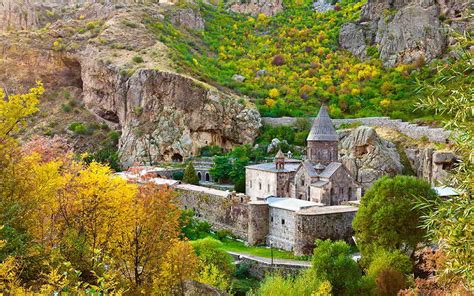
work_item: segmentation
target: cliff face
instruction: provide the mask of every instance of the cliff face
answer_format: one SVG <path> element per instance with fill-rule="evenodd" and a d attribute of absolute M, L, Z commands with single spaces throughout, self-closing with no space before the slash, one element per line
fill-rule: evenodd
<path fill-rule="evenodd" d="M 370 127 L 362 126 L 352 130 L 345 130 L 339 131 L 340 140 L 339 145 L 340 160 L 363 187 L 365 189 L 369 188 L 376 180 L 385 175 L 394 176 L 402 173 L 403 167 L 400 161 L 400 157 L 394 144 L 379 137 L 375 130 Z"/>
<path fill-rule="evenodd" d="M 97 4 L 91 4 L 75 10 L 51 25 L 46 31 L 0 34 L 1 58 L 0 80 L 9 91 L 22 91 L 40 78 L 51 91 L 67 87 L 74 87 L 88 110 L 100 121 L 121 132 L 119 147 L 122 162 L 126 166 L 136 161 L 182 160 L 198 152 L 199 148 L 206 145 L 218 145 L 228 148 L 253 141 L 261 124 L 259 114 L 250 102 L 231 93 L 224 92 L 175 70 L 173 62 L 168 58 L 168 49 L 141 21 L 146 18 L 158 22 L 168 16 L 185 28 L 199 29 L 204 23 L 198 12 L 175 9 L 169 15 L 166 7 L 157 5 L 120 7 Z"/>
<path fill-rule="evenodd" d="M 457 0 L 453 1 L 437 0 L 397 0 L 393 1 L 375 0 L 369 0 L 362 8 L 360 20 L 356 23 L 348 23 L 341 29 L 339 41 L 341 47 L 350 51 L 357 56 L 363 59 L 367 58 L 372 48 L 377 50 L 385 66 L 393 66 L 399 63 L 421 63 L 432 60 L 444 53 L 450 41 L 447 37 L 448 30 L 466 31 L 473 25 L 468 15 L 469 0 Z M 443 18 L 450 21 L 442 23 Z"/>

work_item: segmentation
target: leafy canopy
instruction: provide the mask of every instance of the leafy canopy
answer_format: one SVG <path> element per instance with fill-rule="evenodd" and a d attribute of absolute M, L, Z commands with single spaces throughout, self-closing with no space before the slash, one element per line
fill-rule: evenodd
<path fill-rule="evenodd" d="M 381 248 L 391 251 L 402 250 L 406 252 L 415 250 L 417 244 L 424 240 L 425 231 L 419 227 L 420 219 L 422 212 L 418 209 L 414 209 L 416 197 L 422 196 L 430 200 L 434 199 L 436 195 L 430 184 L 423 180 L 408 176 L 397 176 L 393 178 L 385 176 L 375 182 L 362 198 L 359 209 L 353 222 L 353 226 L 359 247 L 366 260 L 370 260 L 371 255 L 377 248 Z"/>

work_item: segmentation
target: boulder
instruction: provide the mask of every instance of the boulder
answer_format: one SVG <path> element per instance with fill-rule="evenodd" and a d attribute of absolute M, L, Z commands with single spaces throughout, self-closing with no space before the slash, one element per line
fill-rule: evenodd
<path fill-rule="evenodd" d="M 203 30 L 205 25 L 204 20 L 198 10 L 193 9 L 189 8 L 183 8 L 181 9 L 177 9 L 171 16 L 171 21 L 173 25 L 187 29 L 196 30 Z"/>
<path fill-rule="evenodd" d="M 325 0 L 318 0 L 314 2 L 313 3 L 313 9 L 318 12 L 323 13 L 334 9 L 335 6 L 329 2 Z"/>
<path fill-rule="evenodd" d="M 238 74 L 234 74 L 232 77 L 233 80 L 240 83 L 244 82 L 246 78 L 243 76 Z"/>
<path fill-rule="evenodd" d="M 253 15 L 253 16 L 257 16 L 258 14 L 262 13 L 268 16 L 273 16 L 279 12 L 283 10 L 283 0 L 252 0 L 246 1 L 240 0 L 236 0 L 232 1 L 228 4 L 229 10 L 234 12 Z"/>
<path fill-rule="evenodd" d="M 374 128 L 363 126 L 350 130 L 344 130 L 338 131 L 340 137 L 339 146 L 340 160 L 352 174 L 357 181 L 366 189 L 370 187 L 376 180 L 384 175 L 388 175 L 393 176 L 402 173 L 403 167 L 400 161 L 400 157 L 394 144 L 379 137 Z"/>

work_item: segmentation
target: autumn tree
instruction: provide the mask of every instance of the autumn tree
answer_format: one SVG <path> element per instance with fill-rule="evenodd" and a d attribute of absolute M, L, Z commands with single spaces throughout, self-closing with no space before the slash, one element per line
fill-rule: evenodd
<path fill-rule="evenodd" d="M 138 194 L 134 196 L 129 213 L 129 217 L 124 217 L 126 221 L 120 229 L 116 239 L 113 243 L 113 256 L 117 259 L 118 269 L 130 283 L 136 289 L 151 286 L 153 274 L 158 273 L 163 259 L 163 255 L 168 252 L 180 233 L 179 221 L 180 217 L 180 212 L 174 203 L 175 194 L 168 187 L 160 187 L 150 183 L 140 186 Z"/>
<path fill-rule="evenodd" d="M 154 279 L 153 284 L 153 295 L 184 295 L 186 281 L 194 279 L 196 276 L 196 271 L 198 264 L 198 260 L 189 242 L 176 240 L 166 254 L 160 267 L 160 271 Z"/>
<path fill-rule="evenodd" d="M 91 274 L 113 245 L 113 242 L 119 240 L 120 230 L 128 225 L 127 217 L 131 215 L 131 207 L 132 201 L 137 192 L 136 185 L 127 183 L 127 181 L 119 177 L 112 176 L 110 168 L 93 161 L 90 165 L 77 164 L 77 171 L 73 174 L 65 176 L 67 185 L 58 192 L 57 197 L 58 210 L 61 227 L 71 236 L 69 240 L 79 241 L 81 247 L 70 249 L 66 257 L 74 255 L 81 262 L 75 262 L 83 267 L 84 280 L 94 280 L 95 276 Z"/>

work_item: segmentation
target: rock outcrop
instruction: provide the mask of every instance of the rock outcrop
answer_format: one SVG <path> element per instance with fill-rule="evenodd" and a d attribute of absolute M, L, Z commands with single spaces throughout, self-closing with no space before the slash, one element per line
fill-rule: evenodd
<path fill-rule="evenodd" d="M 262 13 L 268 16 L 273 16 L 279 12 L 283 10 L 283 0 L 251 0 L 247 1 L 241 0 L 237 0 L 230 3 L 229 8 L 231 11 L 239 13 L 248 14 L 255 16 Z"/>
<path fill-rule="evenodd" d="M 340 140 L 339 145 L 340 160 L 352 174 L 357 181 L 366 189 L 370 187 L 377 179 L 384 175 L 388 175 L 393 176 L 402 173 L 403 167 L 400 161 L 400 157 L 394 144 L 379 137 L 372 127 L 361 126 L 353 130 L 343 130 L 339 131 Z"/>
<path fill-rule="evenodd" d="M 433 185 L 436 185 L 443 182 L 448 176 L 448 171 L 454 167 L 457 160 L 457 158 L 453 152 L 449 151 L 438 151 L 432 148 L 407 148 L 405 151 L 411 166 L 417 177 L 422 178 L 428 181 Z"/>
<path fill-rule="evenodd" d="M 0 71 L 0 81 L 8 84 L 9 90 L 20 84 L 31 86 L 36 79 L 41 79 L 49 90 L 62 86 L 74 86 L 88 110 L 99 120 L 120 131 L 119 150 L 122 162 L 126 167 L 137 161 L 180 161 L 197 153 L 202 146 L 217 145 L 230 149 L 235 145 L 253 142 L 260 126 L 260 115 L 253 105 L 246 99 L 221 90 L 177 71 L 173 62 L 168 56 L 169 49 L 142 23 L 145 18 L 158 22 L 169 19 L 188 29 L 199 29 L 205 24 L 198 11 L 189 12 L 188 8 L 171 7 L 158 5 L 144 6 L 105 6 L 97 3 L 81 8 L 51 25 L 47 31 L 0 35 L 0 44 L 2 51 L 1 66 L 16 67 L 15 73 Z M 92 20 L 82 16 L 86 13 L 93 15 Z M 191 13 L 194 18 L 184 21 Z"/>
<path fill-rule="evenodd" d="M 468 18 L 463 19 L 463 14 L 467 13 L 468 0 L 449 1 L 439 0 L 397 0 L 393 1 L 375 0 L 370 0 L 362 7 L 360 21 L 356 23 L 349 23 L 343 26 L 340 33 L 339 42 L 341 47 L 350 51 L 355 55 L 363 59 L 367 58 L 370 46 L 376 48 L 385 66 L 393 66 L 399 63 L 422 63 L 433 59 L 441 55 L 448 45 L 447 34 L 448 27 L 439 20 L 448 17 L 452 25 L 465 30 L 469 22 Z M 460 22 L 465 25 L 459 26 Z"/>

